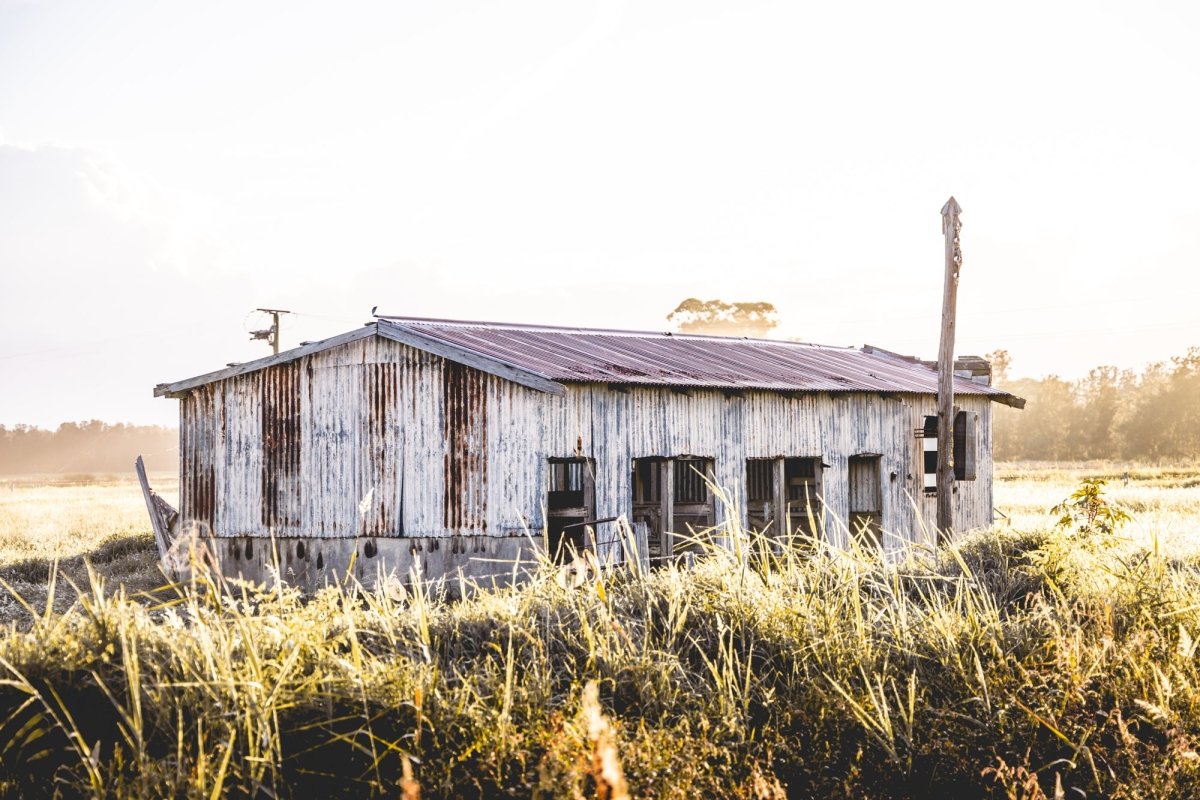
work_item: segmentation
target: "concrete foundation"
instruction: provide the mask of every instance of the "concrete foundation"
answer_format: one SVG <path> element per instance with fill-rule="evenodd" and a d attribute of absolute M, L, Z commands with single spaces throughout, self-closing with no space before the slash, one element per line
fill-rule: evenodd
<path fill-rule="evenodd" d="M 406 584 L 411 583 L 416 565 L 423 580 L 444 579 L 451 593 L 457 593 L 460 578 L 482 587 L 505 586 L 521 580 L 533 570 L 541 545 L 525 537 L 459 536 L 444 538 L 396 538 L 366 537 L 330 539 L 293 537 L 285 538 L 235 537 L 208 538 L 204 541 L 213 549 L 221 572 L 226 578 L 236 578 L 269 585 L 274 582 L 275 566 L 285 582 L 306 592 L 312 592 L 329 585 L 344 584 L 349 579 L 371 589 L 382 579 L 394 579 Z"/>

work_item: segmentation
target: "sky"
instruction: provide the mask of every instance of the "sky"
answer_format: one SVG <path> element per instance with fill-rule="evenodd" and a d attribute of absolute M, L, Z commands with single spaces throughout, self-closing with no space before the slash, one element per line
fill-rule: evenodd
<path fill-rule="evenodd" d="M 1080 376 L 1099 364 L 1138 369 L 1200 345 L 1200 105 L 1200 3 L 654 2 L 153 2 L 149 0 L 0 0 L 0 424 L 54 427 L 66 420 L 175 424 L 177 402 L 151 396 L 153 387 L 270 353 L 246 333 L 268 322 L 255 307 L 284 308 L 283 347 L 351 330 L 379 313 L 654 330 L 685 297 L 772 302 L 782 317 L 778 335 L 833 345 L 872 345 L 931 358 L 937 351 L 944 267 L 940 209 L 952 194 L 964 209 L 956 352 L 1010 351 L 1014 376 Z"/>

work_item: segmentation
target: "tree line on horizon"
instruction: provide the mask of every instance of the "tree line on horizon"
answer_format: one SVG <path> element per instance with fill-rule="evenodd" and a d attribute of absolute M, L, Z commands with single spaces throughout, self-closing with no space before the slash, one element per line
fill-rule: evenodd
<path fill-rule="evenodd" d="M 987 356 L 993 367 L 994 383 L 1029 402 L 1023 411 L 997 405 L 994 417 L 994 456 L 997 461 L 1065 461 L 1094 459 L 1156 461 L 1200 458 L 1200 347 L 1192 347 L 1182 356 L 1151 364 L 1141 372 L 1108 366 L 1094 367 L 1083 379 L 1070 381 L 1053 374 L 1042 378 L 1008 379 L 1011 358 L 1006 350 L 997 350 Z M 690 297 L 682 301 L 666 318 L 680 332 L 716 335 L 766 337 L 780 324 L 777 308 L 769 302 L 728 302 L 720 299 L 704 300 Z"/>
<path fill-rule="evenodd" d="M 0 426 L 0 474 L 50 473 L 55 474 L 98 473 L 133 473 L 135 458 L 143 455 L 148 471 L 170 471 L 178 468 L 178 430 L 172 427 L 106 423 L 96 420 L 81 422 L 66 422 L 51 430 L 28 425 Z"/>
<path fill-rule="evenodd" d="M 1200 458 L 1200 347 L 1191 347 L 1184 355 L 1149 365 L 1140 372 L 1107 366 L 1094 367 L 1084 378 L 1072 381 L 1053 375 L 1035 379 L 1007 377 L 1012 362 L 1007 352 L 1001 349 L 987 355 L 993 366 L 994 384 L 1029 401 L 1023 411 L 995 405 L 994 426 L 994 456 L 997 461 L 1061 461 L 1084 460 L 1168 461 Z M 172 471 L 178 467 L 178 431 L 175 427 L 138 425 L 94 421 L 62 423 L 55 431 L 28 425 L 0 426 L 0 474 L 55 473 L 131 473 L 135 457 L 142 455 L 151 471 Z"/>
<path fill-rule="evenodd" d="M 1095 459 L 1157 462 L 1200 458 L 1200 347 L 1190 347 L 1184 355 L 1151 364 L 1140 372 L 1107 366 L 1094 367 L 1085 377 L 1071 382 L 1053 374 L 1039 379 L 1007 379 L 1011 360 L 1003 349 L 987 355 L 993 366 L 994 384 L 1029 401 L 1023 411 L 998 406 L 994 418 L 994 453 L 996 461 L 1062 461 Z"/>

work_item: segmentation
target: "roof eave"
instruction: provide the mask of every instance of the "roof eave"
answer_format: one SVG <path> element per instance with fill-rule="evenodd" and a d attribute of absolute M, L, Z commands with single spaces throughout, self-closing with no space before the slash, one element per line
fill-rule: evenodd
<path fill-rule="evenodd" d="M 154 397 L 182 398 L 189 390 L 211 383 L 242 375 L 272 366 L 286 363 L 305 356 L 376 335 L 376 323 L 369 323 L 363 327 L 352 331 L 295 348 L 270 356 L 176 382 L 159 384 L 154 389 Z"/>
<path fill-rule="evenodd" d="M 1025 409 L 1026 399 L 1005 393 L 1001 395 L 990 395 L 991 399 L 995 401 L 1019 410 Z"/>
<path fill-rule="evenodd" d="M 299 358 L 376 335 L 434 354 L 541 392 L 563 397 L 566 392 L 564 385 L 537 374 L 390 323 L 371 322 L 356 330 L 289 350 L 278 354 L 175 382 L 160 384 L 154 388 L 154 397 L 182 398 L 191 390 L 204 385 L 250 373 L 262 369 L 290 362 Z"/>

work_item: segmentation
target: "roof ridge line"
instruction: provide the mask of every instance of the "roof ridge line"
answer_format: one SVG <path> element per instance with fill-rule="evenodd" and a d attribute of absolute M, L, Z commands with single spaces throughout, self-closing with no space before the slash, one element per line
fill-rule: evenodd
<path fill-rule="evenodd" d="M 711 334 L 695 334 L 670 331 L 657 331 L 630 329 L 604 328 L 486 321 L 482 320 L 467 320 L 379 315 L 375 319 L 395 325 L 439 326 L 468 328 L 475 327 L 530 331 L 550 331 L 580 334 L 610 334 L 632 336 L 693 339 L 699 340 L 744 341 L 835 350 L 856 350 L 855 346 L 843 346 L 778 339 L 769 339 L 745 336 L 723 336 Z"/>

